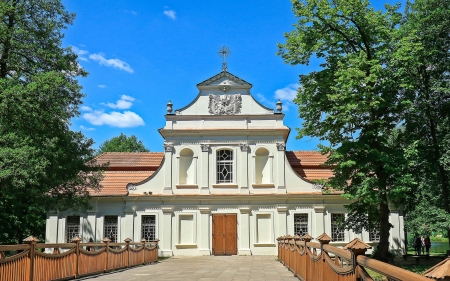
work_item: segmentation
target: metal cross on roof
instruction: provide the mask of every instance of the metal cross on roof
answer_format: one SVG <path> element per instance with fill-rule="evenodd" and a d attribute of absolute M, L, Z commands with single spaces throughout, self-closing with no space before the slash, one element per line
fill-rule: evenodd
<path fill-rule="evenodd" d="M 222 67 L 222 71 L 227 71 L 227 66 L 226 59 L 231 53 L 230 48 L 226 46 L 225 45 L 221 47 L 218 52 L 219 56 L 223 58 Z"/>

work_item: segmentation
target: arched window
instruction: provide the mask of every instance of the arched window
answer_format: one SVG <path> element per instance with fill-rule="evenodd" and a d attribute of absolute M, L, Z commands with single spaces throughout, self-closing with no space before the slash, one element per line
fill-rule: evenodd
<path fill-rule="evenodd" d="M 227 149 L 217 150 L 217 183 L 232 183 L 233 181 L 233 151 Z"/>
<path fill-rule="evenodd" d="M 265 184 L 272 183 L 269 158 L 269 151 L 265 148 L 261 147 L 256 150 L 255 155 L 255 183 L 258 184 Z"/>
<path fill-rule="evenodd" d="M 179 184 L 183 185 L 184 184 L 195 184 L 195 169 L 194 165 L 193 156 L 194 156 L 193 151 L 187 148 L 183 148 L 180 153 L 179 168 Z"/>

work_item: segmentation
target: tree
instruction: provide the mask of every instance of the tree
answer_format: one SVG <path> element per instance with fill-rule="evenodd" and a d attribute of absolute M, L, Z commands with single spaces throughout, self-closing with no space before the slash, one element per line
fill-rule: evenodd
<path fill-rule="evenodd" d="M 0 2 L 0 94 L 0 243 L 20 243 L 27 235 L 43 235 L 46 212 L 88 208 L 89 191 L 100 189 L 101 169 L 91 159 L 94 151 L 91 147 L 93 141 L 84 137 L 80 132 L 74 132 L 69 129 L 70 119 L 79 115 L 78 108 L 83 96 L 76 77 L 88 75 L 78 64 L 76 60 L 77 56 L 68 48 L 62 48 L 63 29 L 72 23 L 75 15 L 66 12 L 60 1 L 44 1 L 7 0 Z"/>
<path fill-rule="evenodd" d="M 409 101 L 411 106 L 405 113 L 405 136 L 409 146 L 415 150 L 410 159 L 414 164 L 413 174 L 417 183 L 415 195 L 408 210 L 407 228 L 412 231 L 420 229 L 424 231 L 444 231 L 450 236 L 450 164 L 450 97 L 450 43 L 448 30 L 450 26 L 450 2 L 435 0 L 417 0 L 413 3 L 407 3 L 404 20 L 400 28 L 402 41 L 397 51 L 402 54 L 402 60 L 398 62 L 399 66 L 396 75 L 404 90 L 404 99 Z"/>
<path fill-rule="evenodd" d="M 139 142 L 137 138 L 134 134 L 129 137 L 128 138 L 125 134 L 121 133 L 120 136 L 114 137 L 109 140 L 107 140 L 100 146 L 98 152 L 97 150 L 97 155 L 107 152 L 150 152 L 139 139 Z"/>
<path fill-rule="evenodd" d="M 398 140 L 395 131 L 403 121 L 403 113 L 409 104 L 403 101 L 395 76 L 396 69 L 393 64 L 398 33 L 398 26 L 401 22 L 402 15 L 395 11 L 400 7 L 386 5 L 386 12 L 374 11 L 367 0 L 340 0 L 314 1 L 298 0 L 293 2 L 293 11 L 298 20 L 293 31 L 285 34 L 286 44 L 279 44 L 279 53 L 286 63 L 308 65 L 312 56 L 316 56 L 321 62 L 319 70 L 300 76 L 301 87 L 295 100 L 299 107 L 299 115 L 304 121 L 297 137 L 313 136 L 330 143 L 330 147 L 320 146 L 322 153 L 331 153 L 326 164 L 334 168 L 334 177 L 324 186 L 329 190 L 344 190 L 344 196 L 353 202 L 347 206 L 349 213 L 344 226 L 355 231 L 379 229 L 380 239 L 376 252 L 376 258 L 383 259 L 388 256 L 390 223 L 389 222 L 390 204 L 398 204 L 404 201 L 404 196 L 411 187 L 412 179 L 406 168 L 404 150 L 394 145 Z"/>

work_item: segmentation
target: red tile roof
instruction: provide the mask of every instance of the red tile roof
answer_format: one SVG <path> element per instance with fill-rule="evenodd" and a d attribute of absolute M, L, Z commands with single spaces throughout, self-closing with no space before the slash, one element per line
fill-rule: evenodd
<path fill-rule="evenodd" d="M 127 195 L 127 191 L 126 187 L 128 183 L 135 183 L 143 181 L 152 175 L 160 166 L 164 156 L 164 152 L 148 152 L 132 153 L 110 152 L 102 154 L 96 158 L 98 164 L 110 163 L 107 169 L 104 173 L 104 178 L 101 182 L 103 187 L 100 192 L 92 192 L 91 196 L 123 196 Z M 285 151 L 288 161 L 295 172 L 300 176 L 308 180 L 325 179 L 333 176 L 330 169 L 321 165 L 326 161 L 327 156 L 313 151 Z"/>
<path fill-rule="evenodd" d="M 288 161 L 295 172 L 300 176 L 308 180 L 327 179 L 333 176 L 332 171 L 327 167 L 323 166 L 327 159 L 327 155 L 322 155 L 321 153 L 313 151 L 286 151 L 286 156 Z"/>

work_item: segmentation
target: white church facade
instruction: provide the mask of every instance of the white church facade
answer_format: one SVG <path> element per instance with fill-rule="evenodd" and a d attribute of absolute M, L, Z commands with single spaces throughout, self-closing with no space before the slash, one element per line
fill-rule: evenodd
<path fill-rule="evenodd" d="M 168 103 L 165 124 L 159 131 L 164 140 L 164 152 L 132 153 L 105 153 L 96 158 L 99 163 L 110 162 L 102 182 L 103 188 L 100 192 L 92 194 L 92 209 L 84 213 L 49 213 L 47 217 L 46 243 L 66 243 L 75 235 L 79 235 L 85 243 L 91 238 L 95 241 L 101 241 L 106 237 L 118 243 L 129 237 L 134 241 L 159 239 L 159 256 L 186 255 L 277 255 L 276 238 L 283 235 L 306 234 L 316 237 L 325 232 L 332 238 L 331 245 L 344 245 L 357 237 L 372 245 L 378 242 L 378 233 L 343 231 L 339 230 L 336 223 L 339 218 L 347 214 L 344 205 L 349 203 L 338 193 L 324 193 L 314 180 L 332 177 L 332 172 L 322 165 L 326 160 L 326 156 L 310 151 L 286 151 L 285 146 L 290 130 L 283 122 L 284 115 L 279 103 L 275 111 L 258 103 L 250 93 L 251 84 L 225 70 L 198 85 L 199 94 L 189 105 L 177 110 L 172 110 L 172 103 Z M 390 233 L 390 249 L 401 251 L 404 247 L 403 217 L 400 211 L 391 210 L 390 221 L 393 226 Z"/>

